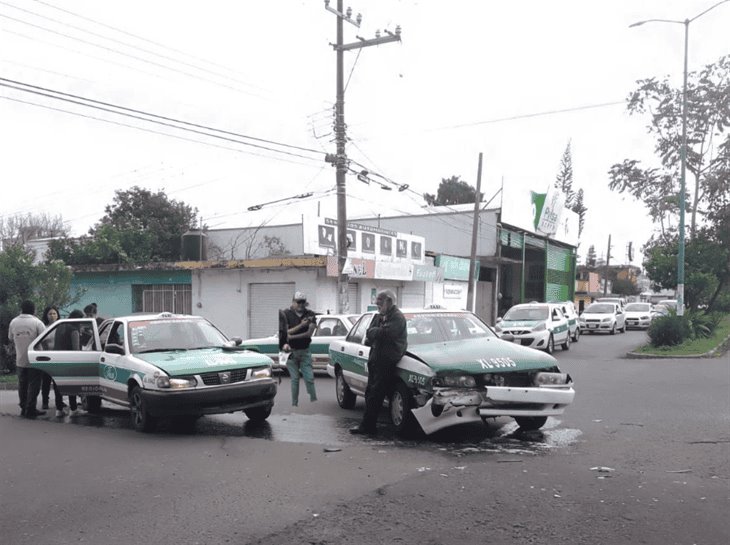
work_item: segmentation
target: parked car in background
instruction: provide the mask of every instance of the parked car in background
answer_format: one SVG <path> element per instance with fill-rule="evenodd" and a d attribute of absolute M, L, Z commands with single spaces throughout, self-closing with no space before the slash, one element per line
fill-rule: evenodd
<path fill-rule="evenodd" d="M 668 307 L 661 305 L 653 305 L 651 312 L 652 320 L 656 319 L 657 317 L 666 316 L 670 315 L 670 311 Z"/>
<path fill-rule="evenodd" d="M 573 400 L 574 392 L 570 375 L 561 372 L 555 359 L 550 355 L 501 339 L 472 312 L 441 310 L 402 310 L 407 321 L 408 347 L 405 355 L 396 366 L 396 380 L 389 398 L 390 419 L 397 432 L 406 433 L 419 427 L 428 435 L 446 427 L 502 416 L 513 417 L 523 429 L 537 429 L 544 425 L 548 416 L 560 415 Z M 367 363 L 370 348 L 365 343 L 365 334 L 374 314 L 366 313 L 358 321 L 345 339 L 331 342 L 328 373 L 334 377 L 338 404 L 345 409 L 354 409 L 357 395 L 364 396 L 368 378 Z"/>
<path fill-rule="evenodd" d="M 652 311 L 652 307 L 651 303 L 635 302 L 633 303 L 629 303 L 625 308 L 625 319 L 626 327 L 629 328 L 648 329 L 653 318 Z"/>
<path fill-rule="evenodd" d="M 329 346 L 332 341 L 344 338 L 360 315 L 356 314 L 321 314 L 316 317 L 317 325 L 313 333 L 310 348 L 312 355 L 313 370 L 325 371 L 329 360 Z M 286 361 L 287 355 L 279 352 L 278 332 L 271 336 L 246 340 L 241 343 L 241 347 L 254 347 L 260 352 L 270 357 L 276 370 L 286 370 Z"/>
<path fill-rule="evenodd" d="M 186 417 L 194 419 L 203 415 L 243 411 L 250 420 L 263 421 L 270 415 L 277 389 L 272 373 L 271 361 L 268 357 L 238 346 L 240 339 L 229 340 L 210 322 L 202 317 L 163 313 L 134 315 L 106 320 L 98 329 L 94 318 L 57 320 L 31 344 L 28 357 L 32 367 L 50 375 L 56 383 L 62 395 L 81 395 L 85 397 L 85 407 L 90 412 L 99 411 L 102 399 L 131 409 L 131 425 L 138 431 L 151 431 L 160 417 Z M 70 327 L 88 330 L 91 338 L 82 350 L 54 350 L 50 342 L 61 329 Z"/>
<path fill-rule="evenodd" d="M 676 312 L 677 310 L 678 301 L 675 299 L 667 299 L 665 300 L 661 300 L 654 306 L 661 306 L 665 307 L 671 311 L 672 311 Z"/>
<path fill-rule="evenodd" d="M 555 345 L 559 344 L 565 350 L 569 350 L 571 339 L 569 323 L 558 304 L 550 303 L 527 303 L 512 306 L 502 318 L 498 318 L 495 328 L 500 337 L 508 336 L 514 342 L 526 346 L 546 351 L 549 354 L 553 353 Z"/>
<path fill-rule="evenodd" d="M 588 306 L 581 314 L 579 318 L 581 329 L 589 333 L 602 332 L 606 332 L 614 335 L 617 331 L 622 332 L 626 331 L 625 313 L 619 304 L 614 302 L 595 302 Z"/>
<path fill-rule="evenodd" d="M 572 301 L 564 301 L 555 303 L 560 309 L 568 321 L 570 334 L 572 342 L 578 342 L 581 333 L 578 314 Z"/>
<path fill-rule="evenodd" d="M 625 298 L 619 297 L 602 297 L 597 299 L 593 302 L 602 303 L 615 303 L 619 305 L 624 310 L 627 303 Z"/>

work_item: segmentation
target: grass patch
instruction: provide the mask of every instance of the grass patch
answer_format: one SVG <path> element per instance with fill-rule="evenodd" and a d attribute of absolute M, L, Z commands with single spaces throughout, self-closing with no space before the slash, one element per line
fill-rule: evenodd
<path fill-rule="evenodd" d="M 726 315 L 722 320 L 710 338 L 703 338 L 691 340 L 676 346 L 666 347 L 653 347 L 650 345 L 646 345 L 636 350 L 637 353 L 654 355 L 675 356 L 686 356 L 704 354 L 717 347 L 730 335 L 730 315 Z"/>
<path fill-rule="evenodd" d="M 0 374 L 0 384 L 17 384 L 17 374 L 14 372 L 7 374 Z"/>

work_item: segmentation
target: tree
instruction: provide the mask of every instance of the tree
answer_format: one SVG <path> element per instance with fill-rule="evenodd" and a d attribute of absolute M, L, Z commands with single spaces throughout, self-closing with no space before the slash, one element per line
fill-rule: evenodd
<path fill-rule="evenodd" d="M 459 176 L 453 176 L 449 178 L 443 178 L 438 188 L 437 195 L 424 193 L 424 198 L 429 206 L 440 206 L 462 204 L 475 203 L 476 189 L 471 186 L 467 183 L 461 180 Z M 483 193 L 479 193 L 479 203 L 483 198 Z"/>
<path fill-rule="evenodd" d="M 629 296 L 638 295 L 640 292 L 640 290 L 636 284 L 632 281 L 628 279 L 622 278 L 617 278 L 612 281 L 612 293 L 622 295 Z"/>
<path fill-rule="evenodd" d="M 730 245 L 718 238 L 716 228 L 701 228 L 693 238 L 687 242 L 685 250 L 685 303 L 691 308 L 696 308 L 700 305 L 708 305 L 712 310 L 712 305 L 725 284 L 730 280 Z M 674 289 L 677 283 L 677 236 L 655 237 L 644 246 L 645 257 L 644 266 L 654 289 Z"/>
<path fill-rule="evenodd" d="M 582 232 L 584 225 L 587 209 L 584 204 L 584 194 L 582 189 L 579 189 L 577 193 L 573 191 L 573 174 L 572 159 L 571 142 L 569 141 L 561 158 L 560 167 L 554 183 L 554 187 L 560 190 L 565 196 L 565 207 L 579 215 L 579 237 Z"/>
<path fill-rule="evenodd" d="M 155 193 L 135 186 L 128 190 L 120 190 L 116 191 L 113 203 L 105 208 L 106 215 L 89 231 L 89 235 L 76 240 L 67 238 L 51 242 L 48 255 L 51 259 L 61 259 L 68 264 L 126 263 L 130 264 L 154 261 L 176 261 L 180 259 L 182 235 L 189 230 L 196 228 L 196 220 L 197 210 L 184 203 L 171 199 L 161 190 Z"/>
<path fill-rule="evenodd" d="M 16 244 L 0 252 L 0 358 L 4 359 L 3 363 L 8 367 L 6 359 L 11 354 L 8 350 L 8 328 L 10 320 L 19 313 L 20 305 L 24 299 L 34 300 L 39 315 L 45 306 L 53 304 L 63 308 L 80 301 L 82 293 L 78 290 L 72 294 L 70 289 L 72 273 L 63 263 L 57 261 L 34 265 L 34 253 L 20 245 Z"/>
<path fill-rule="evenodd" d="M 679 191 L 682 139 L 682 90 L 671 85 L 667 78 L 660 80 L 649 78 L 637 82 L 638 86 L 628 98 L 628 110 L 631 115 L 649 115 L 648 131 L 655 139 L 655 150 L 661 162 L 657 167 L 643 167 L 638 160 L 627 159 L 612 166 L 609 171 L 610 189 L 622 192 L 627 192 L 644 203 L 655 223 L 659 223 L 662 233 L 672 232 L 679 209 Z M 730 138 L 725 132 L 730 122 L 730 55 L 721 57 L 716 63 L 688 75 L 687 96 L 687 148 L 686 163 L 687 177 L 694 180 L 686 185 L 686 203 L 690 214 L 689 237 L 694 236 L 698 223 L 698 215 L 704 215 L 717 192 L 717 174 L 726 165 Z"/>
<path fill-rule="evenodd" d="M 590 269 L 595 269 L 597 264 L 597 257 L 595 247 L 594 245 L 590 245 L 586 257 L 586 266 Z"/>
<path fill-rule="evenodd" d="M 64 236 L 68 234 L 68 228 L 65 226 L 61 216 L 50 216 L 47 214 L 38 214 L 28 213 L 26 214 L 19 214 L 8 217 L 0 217 L 0 240 L 4 246 L 21 245 L 25 244 L 30 240 L 40 238 L 48 238 Z"/>

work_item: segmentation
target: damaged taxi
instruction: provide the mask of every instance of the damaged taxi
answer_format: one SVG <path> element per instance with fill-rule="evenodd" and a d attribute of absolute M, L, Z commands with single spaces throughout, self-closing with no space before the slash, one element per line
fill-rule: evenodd
<path fill-rule="evenodd" d="M 161 417 L 184 417 L 193 420 L 203 415 L 243 411 L 250 420 L 263 421 L 270 415 L 277 390 L 270 358 L 257 352 L 239 347 L 240 339 L 229 339 L 210 322 L 202 317 L 163 313 L 134 315 L 106 320 L 99 328 L 93 318 L 67 319 L 56 321 L 32 343 L 29 349 L 30 366 L 52 376 L 62 395 L 80 395 L 87 412 L 99 412 L 102 400 L 129 408 L 132 427 L 139 431 L 151 431 Z M 82 340 L 69 343 L 64 340 L 74 338 Z"/>
<path fill-rule="evenodd" d="M 396 366 L 397 378 L 388 399 L 390 420 L 397 432 L 404 434 L 420 428 L 426 435 L 457 424 L 484 421 L 498 417 L 512 417 L 523 430 L 534 430 L 544 426 L 548 416 L 560 415 L 573 400 L 575 394 L 571 377 L 560 370 L 555 359 L 551 355 L 501 339 L 472 312 L 441 310 L 402 310 L 407 321 L 408 347 L 406 354 Z M 354 408 L 357 396 L 364 396 L 368 378 L 367 363 L 369 348 L 365 343 L 366 331 L 375 313 L 366 313 L 353 327 L 345 339 L 331 343 L 328 373 L 335 379 L 336 397 L 339 405 L 346 409 Z"/>

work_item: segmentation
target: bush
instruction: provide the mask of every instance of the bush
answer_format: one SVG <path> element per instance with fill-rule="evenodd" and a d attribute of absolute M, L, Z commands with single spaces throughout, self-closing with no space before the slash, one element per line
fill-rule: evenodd
<path fill-rule="evenodd" d="M 690 337 L 691 333 L 687 321 L 684 317 L 673 314 L 666 316 L 660 317 L 653 320 L 648 332 L 650 340 L 652 346 L 656 347 L 667 346 L 675 346 L 680 344 Z"/>
<path fill-rule="evenodd" d="M 684 317 L 686 321 L 689 333 L 690 339 L 707 338 L 711 337 L 722 318 L 722 313 L 704 313 L 700 311 L 691 310 L 686 313 Z"/>

